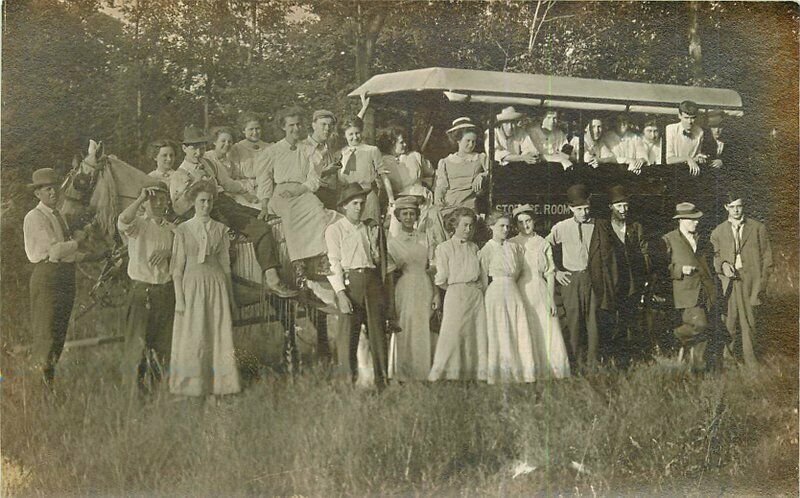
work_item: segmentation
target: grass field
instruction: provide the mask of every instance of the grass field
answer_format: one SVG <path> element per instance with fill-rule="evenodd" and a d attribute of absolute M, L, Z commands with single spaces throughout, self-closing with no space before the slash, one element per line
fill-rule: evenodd
<path fill-rule="evenodd" d="M 731 367 L 721 376 L 697 377 L 666 358 L 625 373 L 612 371 L 551 383 L 511 387 L 455 384 L 414 384 L 390 387 L 380 396 L 327 380 L 311 370 L 293 378 L 272 376 L 252 382 L 242 394 L 214 402 L 176 399 L 162 390 L 144 403 L 122 392 L 116 364 L 121 345 L 68 351 L 62 359 L 57 392 L 45 398 L 34 378 L 15 368 L 16 358 L 4 357 L 2 413 L 3 495 L 175 495 L 208 496 L 255 495 L 288 496 L 387 495 L 466 496 L 489 495 L 666 495 L 773 494 L 798 495 L 798 373 L 795 359 L 777 356 L 757 372 Z"/>

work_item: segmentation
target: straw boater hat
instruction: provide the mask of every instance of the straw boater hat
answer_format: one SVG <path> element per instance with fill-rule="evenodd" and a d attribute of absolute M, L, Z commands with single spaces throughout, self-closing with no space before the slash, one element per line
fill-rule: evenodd
<path fill-rule="evenodd" d="M 207 143 L 209 141 L 209 137 L 201 129 L 194 125 L 190 125 L 184 128 L 184 135 L 182 143 L 185 145 L 191 145 L 203 143 Z"/>
<path fill-rule="evenodd" d="M 590 195 L 588 191 L 586 186 L 582 184 L 577 184 L 568 188 L 567 193 L 568 203 L 571 207 L 588 206 L 589 204 Z"/>
<path fill-rule="evenodd" d="M 510 106 L 502 109 L 501 113 L 496 115 L 496 120 L 498 124 L 500 123 L 512 121 L 517 121 L 523 118 L 525 116 L 521 113 L 517 112 L 513 106 Z"/>
<path fill-rule="evenodd" d="M 703 216 L 702 211 L 698 210 L 694 204 L 687 202 L 683 202 L 676 205 L 676 213 L 673 217 L 673 219 L 698 219 Z"/>
<path fill-rule="evenodd" d="M 41 187 L 58 185 L 60 182 L 58 175 L 53 168 L 42 168 L 35 171 L 32 176 L 32 182 L 28 186 L 33 189 L 37 189 Z"/>
<path fill-rule="evenodd" d="M 613 204 L 623 202 L 628 202 L 629 200 L 627 195 L 623 186 L 619 185 L 614 185 L 609 190 L 609 204 Z"/>
<path fill-rule="evenodd" d="M 360 184 L 356 183 L 350 183 L 340 193 L 337 205 L 339 207 L 347 203 L 354 198 L 364 196 L 365 198 L 369 191 L 362 188 Z"/>
<path fill-rule="evenodd" d="M 524 204 L 515 208 L 512 212 L 512 216 L 516 219 L 520 215 L 524 213 L 528 213 L 532 216 L 536 213 L 532 205 L 528 204 Z"/>
<path fill-rule="evenodd" d="M 456 119 L 452 123 L 452 127 L 446 131 L 447 134 L 463 129 L 475 129 L 476 126 L 469 117 L 461 117 Z"/>

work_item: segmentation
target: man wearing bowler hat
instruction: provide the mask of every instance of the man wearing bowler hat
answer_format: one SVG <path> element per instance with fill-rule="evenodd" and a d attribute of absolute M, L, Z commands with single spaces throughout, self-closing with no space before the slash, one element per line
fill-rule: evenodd
<path fill-rule="evenodd" d="M 245 235 L 248 241 L 253 244 L 256 258 L 264 275 L 264 283 L 268 291 L 283 299 L 297 295 L 297 291 L 287 287 L 280 279 L 277 269 L 280 265 L 278 250 L 269 224 L 259 218 L 259 211 L 239 204 L 226 195 L 218 195 L 211 216 L 231 228 Z M 217 183 L 217 174 L 212 163 L 203 156 L 208 137 L 202 130 L 192 124 L 185 128 L 182 148 L 185 155 L 184 161 L 172 174 L 169 185 L 170 195 L 175 212 L 183 219 L 192 218 L 193 206 L 185 195 L 191 185 L 203 179 Z"/>
<path fill-rule="evenodd" d="M 41 369 L 45 386 L 51 386 L 54 378 L 55 368 L 63 349 L 75 295 L 75 263 L 85 259 L 87 255 L 79 250 L 79 243 L 87 238 L 82 229 L 71 232 L 64 218 L 57 208 L 59 179 L 55 171 L 49 167 L 35 170 L 30 186 L 40 203 L 24 217 L 23 233 L 26 255 L 34 267 L 30 280 L 31 329 L 33 338 L 32 357 L 35 368 Z"/>
<path fill-rule="evenodd" d="M 349 375 L 353 381 L 357 372 L 357 359 L 356 355 L 361 325 L 366 325 L 372 357 L 376 386 L 380 389 L 386 385 L 388 358 L 385 321 L 387 316 L 387 293 L 380 274 L 381 254 L 378 243 L 378 226 L 365 224 L 360 219 L 368 191 L 363 189 L 358 183 L 350 183 L 340 193 L 338 204 L 345 216 L 326 228 L 325 236 L 331 273 L 328 278 L 336 294 L 336 304 L 343 316 L 337 341 L 338 369 L 341 374 Z"/>
<path fill-rule="evenodd" d="M 584 366 L 590 369 L 594 368 L 598 362 L 599 336 L 596 316 L 597 298 L 593 290 L 590 274 L 588 270 L 590 249 L 595 232 L 595 222 L 591 219 L 589 201 L 590 195 L 585 185 L 580 184 L 569 187 L 567 191 L 568 203 L 573 216 L 554 225 L 546 239 L 553 246 L 561 245 L 562 260 L 557 262 L 556 279 L 561 286 L 561 294 L 564 302 L 567 326 L 569 330 L 569 347 L 570 359 L 575 367 Z"/>
<path fill-rule="evenodd" d="M 627 366 L 630 360 L 642 355 L 646 347 L 642 331 L 638 325 L 638 308 L 650 271 L 650 261 L 647 242 L 641 224 L 630 219 L 629 199 L 622 185 L 615 185 L 609 191 L 610 219 L 598 219 L 595 224 L 595 234 L 590 247 L 589 268 L 593 289 L 597 298 L 598 320 L 601 330 L 610 331 L 610 336 L 604 345 L 607 355 L 614 358 L 620 366 Z"/>
<path fill-rule="evenodd" d="M 160 381 L 170 357 L 173 321 L 175 310 L 175 297 L 170 268 L 174 225 L 165 219 L 169 198 L 169 191 L 165 184 L 159 182 L 156 186 L 143 188 L 139 196 L 118 216 L 117 227 L 121 235 L 126 239 L 129 258 L 128 265 L 128 274 L 132 282 L 126 313 L 125 348 L 122 364 L 122 373 L 127 389 L 137 385 L 141 392 L 147 392 L 151 382 Z M 145 212 L 141 215 L 137 214 L 143 206 Z"/>
<path fill-rule="evenodd" d="M 697 228 L 700 219 L 704 214 L 691 203 L 685 202 L 677 204 L 674 219 L 678 220 L 678 228 L 663 236 L 668 258 L 668 271 L 673 289 L 674 306 L 680 315 L 680 324 L 673 331 L 684 350 L 688 350 L 691 356 L 691 363 L 693 371 L 701 371 L 705 368 L 714 366 L 714 355 L 705 350 L 710 341 L 717 340 L 713 333 L 716 321 L 712 311 L 717 297 L 711 264 L 712 248 L 709 241 L 699 236 Z"/>

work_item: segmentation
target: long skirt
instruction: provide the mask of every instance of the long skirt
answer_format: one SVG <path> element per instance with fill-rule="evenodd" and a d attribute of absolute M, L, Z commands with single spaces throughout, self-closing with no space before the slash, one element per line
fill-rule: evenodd
<path fill-rule="evenodd" d="M 535 367 L 532 336 L 529 328 L 525 306 L 514 277 L 496 277 L 488 287 L 485 298 L 488 335 L 488 356 L 487 379 L 489 384 L 509 382 L 535 382 Z"/>
<path fill-rule="evenodd" d="M 407 270 L 398 280 L 395 291 L 395 302 L 398 313 L 398 323 L 402 331 L 398 334 L 393 334 L 390 344 L 389 357 L 389 377 L 398 380 L 426 380 L 430 372 L 432 356 L 432 336 L 430 328 L 430 320 L 432 313 L 431 305 L 433 298 L 434 289 L 429 277 L 423 268 L 419 270 Z"/>
<path fill-rule="evenodd" d="M 486 380 L 487 356 L 487 328 L 483 294 L 480 284 L 473 282 L 448 285 L 443 304 L 443 317 L 432 368 L 428 378 L 431 382 L 442 379 L 451 380 Z"/>
<path fill-rule="evenodd" d="M 281 196 L 282 184 L 277 185 L 269 206 L 272 211 L 282 219 L 283 231 L 290 260 L 295 261 L 320 255 L 327 252 L 324 235 L 327 226 L 335 215 L 324 208 L 320 200 L 310 191 L 295 197 L 285 198 Z"/>

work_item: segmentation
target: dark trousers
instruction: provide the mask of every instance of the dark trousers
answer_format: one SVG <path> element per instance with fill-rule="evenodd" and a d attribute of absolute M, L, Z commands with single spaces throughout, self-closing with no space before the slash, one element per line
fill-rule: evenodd
<path fill-rule="evenodd" d="M 40 262 L 35 265 L 30 280 L 31 326 L 33 339 L 32 358 L 36 368 L 41 368 L 45 382 L 50 383 L 54 379 L 55 367 L 63 350 L 75 296 L 75 264 Z"/>
<path fill-rule="evenodd" d="M 691 365 L 693 370 L 701 370 L 705 369 L 712 370 L 719 367 L 723 343 L 717 332 L 719 325 L 719 318 L 715 303 L 708 300 L 702 287 L 697 302 L 696 306 L 676 310 L 679 315 L 678 325 L 674 330 L 674 334 L 686 352 L 691 355 Z"/>
<path fill-rule="evenodd" d="M 174 287 L 172 281 L 165 284 L 149 284 L 133 280 L 129 295 L 126 318 L 125 337 L 125 350 L 122 363 L 123 378 L 129 387 L 138 386 L 146 389 L 153 382 L 159 381 L 166 372 L 166 368 L 170 357 L 175 303 Z"/>
<path fill-rule="evenodd" d="M 348 315 L 340 315 L 340 332 L 337 339 L 337 352 L 339 371 L 355 380 L 358 371 L 357 356 L 357 351 L 361 325 L 365 323 L 372 357 L 376 385 L 381 388 L 386 382 L 388 367 L 388 347 L 385 330 L 385 305 L 386 301 L 385 290 L 378 271 L 374 269 L 348 271 L 348 278 L 349 282 L 346 289 L 346 294 L 353 306 L 353 312 Z"/>
<path fill-rule="evenodd" d="M 584 366 L 591 368 L 595 367 L 598 361 L 599 341 L 599 336 L 596 312 L 597 307 L 595 294 L 592 289 L 589 271 L 572 271 L 569 284 L 561 289 L 566 315 L 566 322 L 569 333 L 569 353 L 571 362 L 575 367 Z"/>
<path fill-rule="evenodd" d="M 649 338 L 645 335 L 640 322 L 640 312 L 638 306 L 638 295 L 634 296 L 617 296 L 616 301 L 616 310 L 612 311 L 606 310 L 598 310 L 598 323 L 602 338 L 600 346 L 601 356 L 606 359 L 613 359 L 619 367 L 627 367 L 631 361 L 644 358 L 649 347 Z"/>
<path fill-rule="evenodd" d="M 221 193 L 216 197 L 212 211 L 211 217 L 245 236 L 253 245 L 257 261 L 263 271 L 280 266 L 279 253 L 270 225 L 265 221 L 258 219 L 259 210 L 236 203 L 233 199 Z M 189 220 L 194 214 L 194 208 L 177 217 L 178 221 Z"/>

